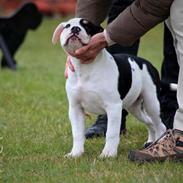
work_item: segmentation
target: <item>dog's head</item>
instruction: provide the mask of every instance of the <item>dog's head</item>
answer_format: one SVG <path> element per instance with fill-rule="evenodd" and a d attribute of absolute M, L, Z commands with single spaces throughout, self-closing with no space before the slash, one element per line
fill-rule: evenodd
<path fill-rule="evenodd" d="M 89 43 L 91 37 L 97 33 L 102 32 L 103 30 L 103 28 L 99 26 L 97 26 L 85 19 L 79 18 L 75 18 L 66 22 L 60 23 L 55 30 L 53 35 L 52 40 L 53 44 L 55 44 L 59 39 L 61 44 L 61 45 L 66 52 L 69 53 L 74 53 L 75 51 L 76 50 Z"/>

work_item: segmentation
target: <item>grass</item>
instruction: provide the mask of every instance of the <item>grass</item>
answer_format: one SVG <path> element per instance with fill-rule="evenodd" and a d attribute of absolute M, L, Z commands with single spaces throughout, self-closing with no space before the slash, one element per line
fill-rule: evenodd
<path fill-rule="evenodd" d="M 127 135 L 121 138 L 121 142 L 119 148 L 119 154 L 117 158 L 102 160 L 98 158 L 104 144 L 104 138 L 86 141 L 85 152 L 83 157 L 76 159 L 68 159 L 64 158 L 64 154 L 68 152 L 71 148 L 72 141 L 71 136 L 71 130 L 68 118 L 67 111 L 68 107 L 65 90 L 65 79 L 63 75 L 64 71 L 66 57 L 59 45 L 53 47 L 51 43 L 52 32 L 60 20 L 58 19 L 44 19 L 42 26 L 35 32 L 30 32 L 16 57 L 18 61 L 18 66 L 17 71 L 4 70 L 0 70 L 0 169 L 0 181 L 7 183 L 32 183 L 36 182 L 41 183 L 88 183 L 92 182 L 103 183 L 120 182 L 139 183 L 143 182 L 147 183 L 168 183 L 166 182 L 175 183 L 183 182 L 182 169 L 182 164 L 170 162 L 161 163 L 145 164 L 140 165 L 129 161 L 127 157 L 128 151 L 131 149 L 141 148 L 144 141 L 146 140 L 147 132 L 144 126 L 136 121 L 133 117 L 129 116 L 127 126 L 128 131 Z M 155 66 L 160 70 L 162 55 L 162 24 L 144 36 L 142 40 L 139 55 L 152 60 Z M 91 120 L 87 120 L 87 126 L 91 124 L 95 118 L 93 116 Z"/>

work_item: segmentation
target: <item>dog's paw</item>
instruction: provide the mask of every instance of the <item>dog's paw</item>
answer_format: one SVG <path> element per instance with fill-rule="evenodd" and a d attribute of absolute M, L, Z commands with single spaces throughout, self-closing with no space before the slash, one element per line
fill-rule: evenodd
<path fill-rule="evenodd" d="M 103 150 L 99 157 L 102 158 L 108 158 L 112 157 L 112 158 L 117 156 L 117 150 L 105 149 L 103 149 Z"/>
<path fill-rule="evenodd" d="M 84 152 L 85 151 L 71 151 L 71 152 L 66 154 L 64 157 L 69 158 L 77 158 L 81 156 Z"/>

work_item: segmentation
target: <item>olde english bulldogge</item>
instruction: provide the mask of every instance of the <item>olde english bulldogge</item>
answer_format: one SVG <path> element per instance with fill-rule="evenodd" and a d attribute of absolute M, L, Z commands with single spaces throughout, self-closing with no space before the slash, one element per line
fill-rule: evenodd
<path fill-rule="evenodd" d="M 160 90 L 160 81 L 158 71 L 147 61 L 138 57 L 120 54 L 112 55 L 104 48 L 97 56 L 93 62 L 89 64 L 81 64 L 77 58 L 70 56 L 72 65 L 74 66 L 75 72 L 68 70 L 68 78 L 66 82 L 66 88 L 69 105 L 69 117 L 71 122 L 73 139 L 73 146 L 71 152 L 66 155 L 69 157 L 79 157 L 84 153 L 85 131 L 85 112 L 100 114 L 106 113 L 108 117 L 108 125 L 106 135 L 106 143 L 100 157 L 113 157 L 117 155 L 117 151 L 120 138 L 120 132 L 121 114 L 122 108 L 124 108 L 139 120 L 146 124 L 148 132 L 148 138 L 147 143 L 153 142 L 161 136 L 166 130 L 166 129 L 160 118 L 160 104 L 158 99 Z M 68 54 L 89 43 L 91 36 L 102 31 L 102 28 L 94 25 L 90 22 L 81 18 L 75 18 L 59 24 L 53 35 L 52 42 L 55 43 L 60 40 L 61 46 Z"/>

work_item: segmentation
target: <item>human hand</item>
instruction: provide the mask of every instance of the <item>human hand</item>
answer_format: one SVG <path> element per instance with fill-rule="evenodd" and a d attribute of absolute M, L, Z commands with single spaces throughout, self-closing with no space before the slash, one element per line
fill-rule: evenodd
<path fill-rule="evenodd" d="M 88 64 L 92 62 L 100 51 L 107 46 L 107 42 L 106 40 L 103 32 L 99 33 L 98 33 L 92 37 L 89 43 L 90 44 L 88 44 L 77 50 L 76 50 L 74 54 L 71 55 L 79 59 L 82 64 Z"/>
<path fill-rule="evenodd" d="M 68 77 L 68 69 L 70 69 L 73 73 L 75 71 L 74 67 L 70 59 L 70 56 L 67 56 L 67 59 L 65 67 L 65 73 L 64 73 L 66 80 Z"/>

